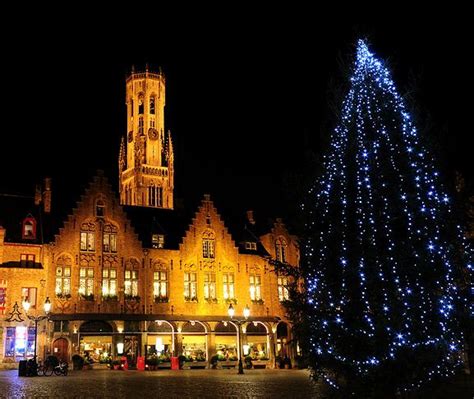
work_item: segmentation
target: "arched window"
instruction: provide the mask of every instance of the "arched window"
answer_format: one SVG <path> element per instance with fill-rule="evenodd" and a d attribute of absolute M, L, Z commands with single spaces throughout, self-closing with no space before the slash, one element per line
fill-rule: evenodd
<path fill-rule="evenodd" d="M 55 284 L 55 292 L 57 296 L 71 296 L 71 274 L 72 260 L 68 255 L 63 255 L 58 258 L 56 263 Z"/>
<path fill-rule="evenodd" d="M 116 253 L 117 251 L 117 227 L 111 224 L 107 224 L 104 226 L 103 233 L 103 252 L 108 253 Z"/>
<path fill-rule="evenodd" d="M 84 223 L 81 225 L 80 240 L 80 251 L 87 252 L 94 252 L 95 250 L 95 225 L 92 223 Z"/>
<path fill-rule="evenodd" d="M 142 95 L 141 95 L 138 100 L 138 113 L 139 115 L 143 115 L 144 113 L 144 100 Z"/>
<path fill-rule="evenodd" d="M 148 205 L 150 206 L 157 207 L 161 207 L 162 205 L 162 199 L 163 191 L 162 187 L 154 186 L 153 184 L 148 187 Z"/>
<path fill-rule="evenodd" d="M 155 114 L 155 96 L 151 96 L 150 99 L 150 114 Z"/>
<path fill-rule="evenodd" d="M 144 133 L 144 121 L 143 116 L 140 116 L 139 119 L 138 127 L 138 131 L 139 135 L 143 135 Z"/>
<path fill-rule="evenodd" d="M 29 239 L 33 240 L 36 239 L 36 220 L 31 215 L 23 220 L 22 231 L 22 238 L 25 239 Z"/>
<path fill-rule="evenodd" d="M 286 263 L 286 253 L 287 245 L 286 240 L 282 237 L 278 237 L 275 244 L 276 257 L 277 261 L 284 263 Z"/>
<path fill-rule="evenodd" d="M 104 217 L 105 215 L 105 205 L 104 201 L 100 200 L 97 200 L 96 204 L 95 215 L 98 217 Z"/>

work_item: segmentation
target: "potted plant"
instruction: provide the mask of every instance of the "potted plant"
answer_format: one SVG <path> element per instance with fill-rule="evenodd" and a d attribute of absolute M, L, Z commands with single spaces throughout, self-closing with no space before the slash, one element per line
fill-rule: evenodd
<path fill-rule="evenodd" d="M 244 360 L 245 366 L 247 369 L 251 369 L 252 367 L 252 358 L 250 356 L 246 356 Z"/>
<path fill-rule="evenodd" d="M 220 357 L 216 354 L 212 356 L 210 360 L 211 368 L 213 369 L 217 369 L 217 367 L 219 358 Z"/>
<path fill-rule="evenodd" d="M 154 302 L 157 303 L 168 303 L 169 299 L 168 297 L 162 296 L 155 296 L 154 298 Z"/>
<path fill-rule="evenodd" d="M 82 293 L 80 294 L 82 299 L 86 301 L 94 301 L 94 295 L 92 294 L 84 294 Z"/>
<path fill-rule="evenodd" d="M 112 361 L 112 368 L 110 369 L 116 370 L 120 370 L 121 368 L 121 361 L 117 359 Z"/>
<path fill-rule="evenodd" d="M 137 295 L 125 294 L 125 300 L 127 301 L 131 301 L 140 302 L 140 296 Z"/>
<path fill-rule="evenodd" d="M 156 370 L 160 362 L 160 361 L 157 355 L 153 354 L 146 359 L 146 364 L 148 365 L 148 369 L 151 370 Z"/>
<path fill-rule="evenodd" d="M 183 369 L 184 364 L 187 360 L 187 357 L 184 355 L 179 355 L 178 358 L 179 364 L 179 368 L 182 369 Z"/>

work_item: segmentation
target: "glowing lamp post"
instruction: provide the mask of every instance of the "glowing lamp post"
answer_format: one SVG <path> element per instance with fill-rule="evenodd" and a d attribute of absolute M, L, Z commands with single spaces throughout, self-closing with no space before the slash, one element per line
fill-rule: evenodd
<path fill-rule="evenodd" d="M 250 315 L 250 310 L 247 304 L 246 308 L 245 306 L 243 313 L 244 313 L 244 319 L 234 319 L 235 311 L 232 304 L 230 304 L 228 310 L 229 317 L 230 317 L 232 321 L 236 323 L 238 327 L 238 341 L 239 345 L 238 349 L 239 353 L 238 372 L 238 374 L 244 374 L 242 360 L 243 353 L 242 352 L 241 328 L 241 327 L 243 323 L 245 323 Z"/>
<path fill-rule="evenodd" d="M 28 314 L 28 312 L 31 306 L 30 302 L 26 298 L 22 303 L 22 305 L 29 320 L 34 321 L 35 325 L 35 332 L 34 351 L 34 355 L 33 359 L 34 363 L 36 363 L 37 340 L 37 330 L 38 322 L 39 322 L 48 318 L 51 310 L 51 302 L 48 297 L 47 297 L 43 306 L 45 314 L 46 315 L 40 315 L 36 316 Z"/>

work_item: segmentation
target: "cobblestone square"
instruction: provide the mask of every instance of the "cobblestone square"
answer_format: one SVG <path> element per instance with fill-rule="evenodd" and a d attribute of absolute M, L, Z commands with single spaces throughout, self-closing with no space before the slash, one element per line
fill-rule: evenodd
<path fill-rule="evenodd" d="M 117 371 L 103 370 L 73 371 L 66 377 L 61 376 L 41 377 L 18 377 L 18 370 L 0 371 L 0 398 L 127 398 L 142 398 L 163 397 L 168 399 L 177 398 L 239 398 L 319 398 L 320 387 L 310 381 L 308 372 L 304 370 L 246 370 L 244 375 L 238 375 L 236 370 L 181 370 L 177 371 L 167 370 L 141 372 L 135 371 Z"/>

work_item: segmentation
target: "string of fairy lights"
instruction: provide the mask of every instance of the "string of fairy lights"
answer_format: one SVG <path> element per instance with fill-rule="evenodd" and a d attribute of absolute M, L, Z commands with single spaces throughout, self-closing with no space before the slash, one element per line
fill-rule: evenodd
<path fill-rule="evenodd" d="M 451 211 L 449 198 L 443 191 L 432 158 L 419 142 L 418 133 L 387 69 L 370 51 L 366 42 L 359 39 L 350 89 L 343 103 L 340 123 L 333 132 L 329 151 L 324 160 L 324 173 L 317 185 L 310 190 L 310 198 L 314 198 L 316 206 L 308 207 L 309 221 L 306 228 L 315 234 L 309 237 L 305 246 L 309 275 L 307 280 L 308 300 L 318 311 L 309 319 L 316 333 L 309 339 L 316 356 L 329 356 L 337 361 L 355 366 L 359 374 L 363 375 L 385 362 L 396 358 L 400 348 L 445 345 L 444 357 L 422 377 L 402 388 L 409 389 L 417 387 L 437 375 L 449 377 L 460 363 L 463 337 L 453 313 L 460 298 L 455 279 L 454 254 L 443 224 Z M 341 349 L 340 337 L 352 334 L 372 342 L 382 327 L 389 338 L 385 346 L 378 345 L 361 358 L 352 358 Z M 354 309 L 354 272 L 358 279 L 358 290 L 361 313 L 360 322 L 355 325 L 345 321 L 354 317 L 349 312 Z M 338 386 L 328 373 L 322 376 L 331 386 Z M 405 227 L 404 237 L 400 237 L 400 225 Z"/>

